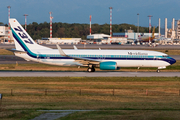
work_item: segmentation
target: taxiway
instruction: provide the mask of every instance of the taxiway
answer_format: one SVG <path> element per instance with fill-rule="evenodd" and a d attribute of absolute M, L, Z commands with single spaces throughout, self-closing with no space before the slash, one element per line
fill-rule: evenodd
<path fill-rule="evenodd" d="M 0 73 L 0 77 L 180 77 L 180 72 L 162 72 L 158 73 L 154 72 L 126 72 L 122 71 L 118 72 L 94 72 L 90 73 L 86 72 L 53 72 L 39 72 L 29 71 L 25 72 L 19 71 L 1 71 Z"/>

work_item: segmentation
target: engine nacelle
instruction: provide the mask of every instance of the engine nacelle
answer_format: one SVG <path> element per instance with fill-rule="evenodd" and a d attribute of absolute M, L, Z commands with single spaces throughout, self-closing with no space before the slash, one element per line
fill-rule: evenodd
<path fill-rule="evenodd" d="M 117 70 L 121 68 L 117 67 L 117 63 L 112 61 L 108 61 L 106 62 L 101 62 L 100 65 L 100 69 L 103 70 Z"/>

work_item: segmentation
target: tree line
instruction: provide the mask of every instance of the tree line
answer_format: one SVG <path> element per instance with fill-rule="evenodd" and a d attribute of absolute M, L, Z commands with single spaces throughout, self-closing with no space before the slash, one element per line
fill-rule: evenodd
<path fill-rule="evenodd" d="M 56 22 L 52 24 L 52 35 L 55 39 L 56 37 L 67 38 L 79 38 L 86 39 L 87 35 L 89 35 L 89 24 L 85 24 L 71 23 L 73 24 L 66 23 Z M 44 38 L 48 38 L 50 35 L 50 23 L 45 22 L 43 23 L 39 23 L 39 24 L 36 22 L 34 22 L 27 25 L 27 31 L 29 34 L 34 40 Z M 112 29 L 113 33 L 118 33 L 125 32 L 125 30 L 127 30 L 131 28 L 131 30 L 134 30 L 134 32 L 137 32 L 137 26 L 130 24 L 122 23 L 124 24 L 114 24 L 112 25 Z M 110 28 L 109 24 L 105 24 L 101 25 L 97 24 L 92 24 L 91 27 L 91 32 L 92 34 L 99 33 L 110 34 Z M 139 30 L 139 32 L 143 33 L 147 33 L 149 32 L 149 28 L 147 27 L 141 27 L 140 25 Z M 158 30 L 158 28 L 156 28 L 155 32 L 159 31 Z M 2 24 L 4 23 L 0 22 L 1 25 L 4 25 Z M 23 27 L 25 26 L 23 25 L 22 25 Z M 7 27 L 7 24 L 6 25 Z"/>

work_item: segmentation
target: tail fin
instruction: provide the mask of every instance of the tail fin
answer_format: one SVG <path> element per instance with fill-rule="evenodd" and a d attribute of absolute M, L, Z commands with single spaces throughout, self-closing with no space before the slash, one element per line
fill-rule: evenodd
<path fill-rule="evenodd" d="M 12 32 L 15 44 L 16 50 L 22 51 L 26 51 L 29 52 L 34 49 L 51 49 L 37 44 L 34 41 L 24 29 L 16 19 L 9 19 L 9 21 Z"/>
<path fill-rule="evenodd" d="M 155 30 L 155 26 L 154 25 L 152 33 L 152 37 L 154 37 Z"/>

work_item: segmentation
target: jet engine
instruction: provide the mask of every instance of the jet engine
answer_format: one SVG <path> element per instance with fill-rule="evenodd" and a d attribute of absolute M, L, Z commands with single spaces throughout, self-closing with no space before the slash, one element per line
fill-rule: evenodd
<path fill-rule="evenodd" d="M 101 70 L 117 70 L 121 68 L 119 67 L 117 67 L 117 63 L 112 61 L 108 61 L 106 62 L 101 62 L 99 67 L 100 67 Z"/>

